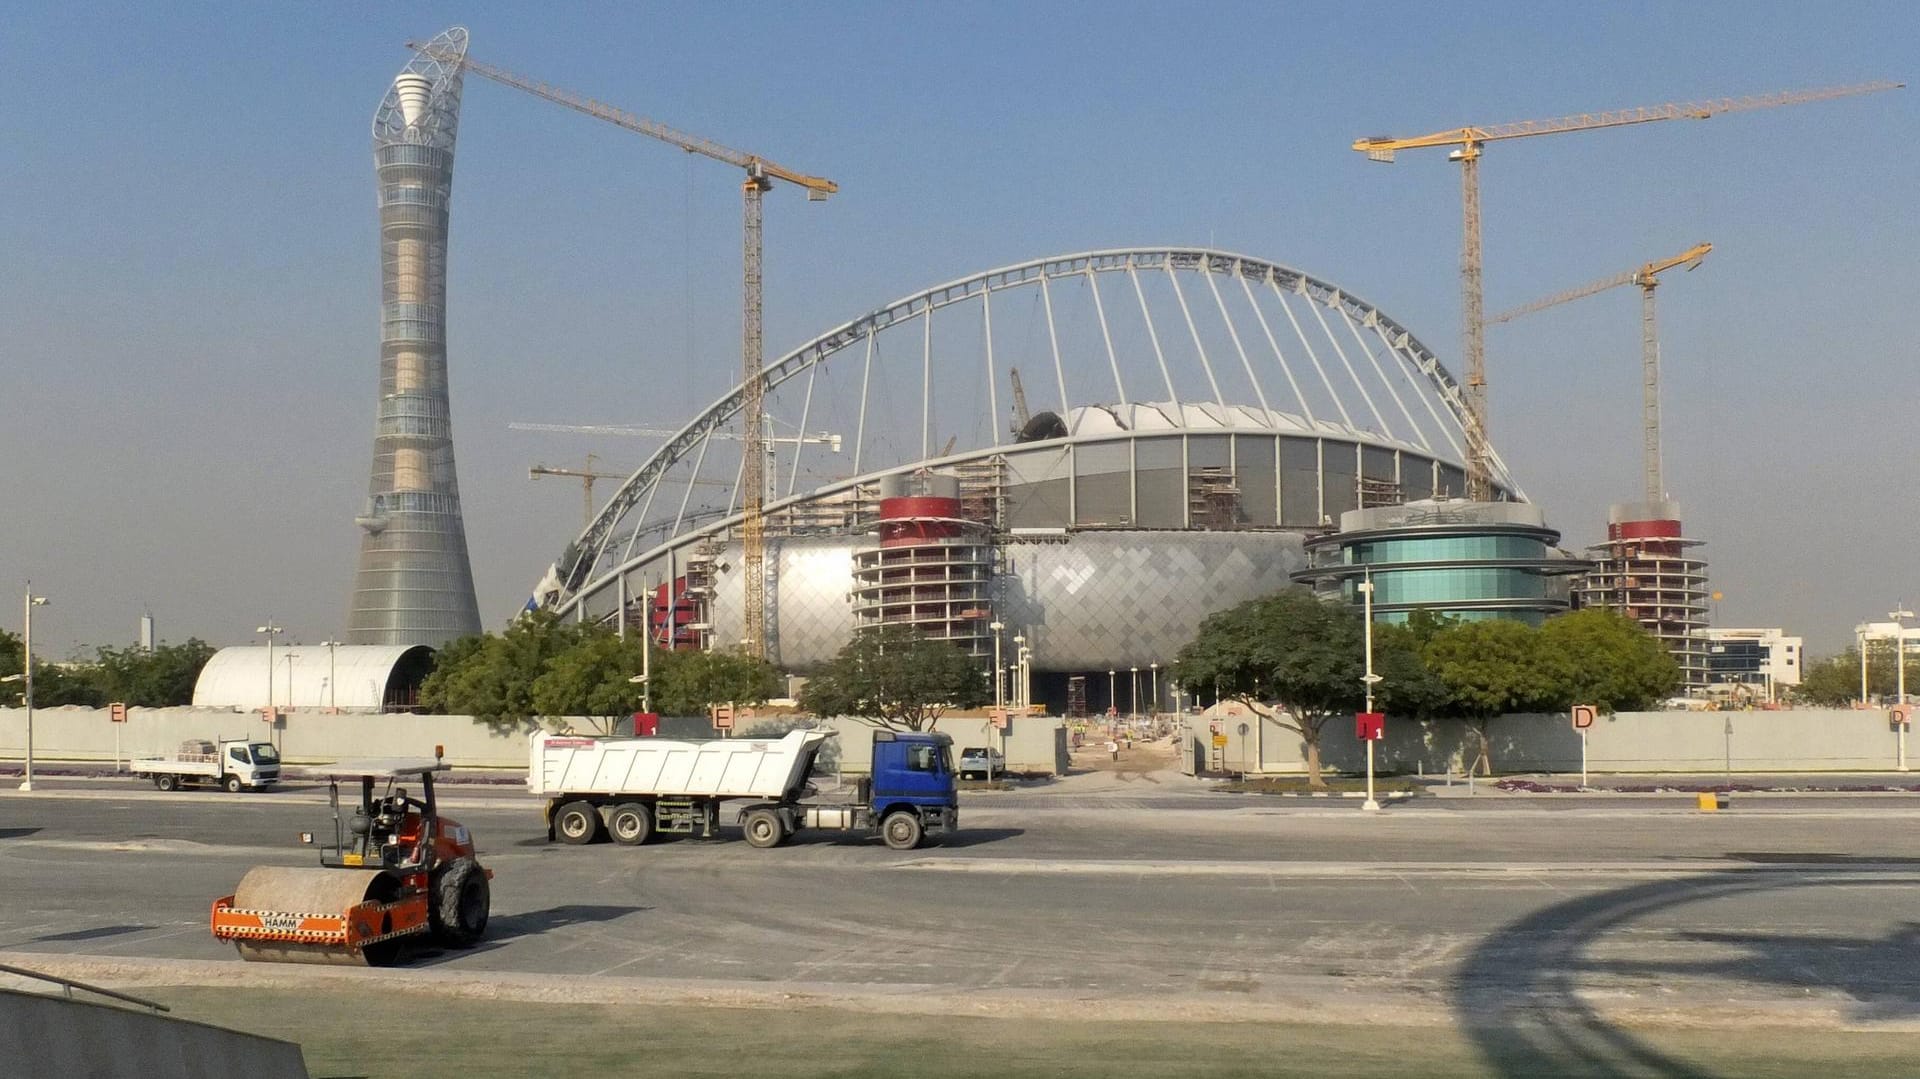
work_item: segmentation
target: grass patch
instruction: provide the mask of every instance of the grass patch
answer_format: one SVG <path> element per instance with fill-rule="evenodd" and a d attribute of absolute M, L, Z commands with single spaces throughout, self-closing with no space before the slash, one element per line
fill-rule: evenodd
<path fill-rule="evenodd" d="M 413 1079 L 654 1075 L 702 1079 L 773 1074 L 785 1079 L 951 1079 L 974 1076 L 1088 1079 L 1370 1076 L 1385 1079 L 1473 1079 L 1541 1075 L 1609 1077 L 1646 1074 L 1794 1077 L 1813 1074 L 1907 1075 L 1920 1044 L 1916 1034 L 1756 1028 L 1652 1031 L 1531 1025 L 1470 1032 L 1457 1027 L 1211 1021 L 1189 1015 L 1151 1022 L 870 1013 L 858 1008 L 798 1006 L 789 1009 L 548 1003 L 463 999 L 377 990 L 365 992 L 160 987 L 139 992 L 174 1006 L 179 1016 L 300 1042 L 314 1079 L 351 1076 Z"/>

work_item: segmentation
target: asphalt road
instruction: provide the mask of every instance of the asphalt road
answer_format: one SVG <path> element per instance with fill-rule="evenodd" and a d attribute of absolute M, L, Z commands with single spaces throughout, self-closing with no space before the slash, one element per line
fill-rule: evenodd
<path fill-rule="evenodd" d="M 941 847 L 896 854 L 875 841 L 826 834 L 766 852 L 729 840 L 579 848 L 548 844 L 535 803 L 509 790 L 447 792 L 448 812 L 472 828 L 496 877 L 490 937 L 474 952 L 421 955 L 413 970 L 461 978 L 594 977 L 848 993 L 1026 994 L 1099 1008 L 1104 1001 L 1169 1001 L 1217 1017 L 1324 1014 L 1330 1005 L 1435 1022 L 1510 1046 L 1518 1021 L 1548 1023 L 1536 1060 L 1524 1038 L 1513 1075 L 1573 1053 L 1660 1054 L 1628 1033 L 1649 1022 L 1807 1024 L 1822 1028 L 1920 1032 L 1919 800 L 1908 796 L 1747 796 L 1725 813 L 1697 813 L 1686 796 L 1423 798 L 1367 815 L 1352 800 L 1267 798 L 1206 793 L 1178 777 L 1105 777 L 1038 791 L 983 792 L 963 798 L 962 833 Z M 232 961 L 206 931 L 207 908 L 253 864 L 311 864 L 295 833 L 326 828 L 325 797 L 310 789 L 260 795 L 162 794 L 135 786 L 82 782 L 77 789 L 0 797 L 0 948 L 11 962 L 29 954 Z"/>

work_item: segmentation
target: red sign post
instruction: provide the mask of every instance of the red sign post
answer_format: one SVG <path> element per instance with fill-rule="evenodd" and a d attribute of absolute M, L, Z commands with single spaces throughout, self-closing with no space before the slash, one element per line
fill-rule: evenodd
<path fill-rule="evenodd" d="M 1358 740 L 1370 742 L 1384 739 L 1384 728 L 1385 714 L 1378 712 L 1361 712 L 1356 714 L 1356 736 Z"/>

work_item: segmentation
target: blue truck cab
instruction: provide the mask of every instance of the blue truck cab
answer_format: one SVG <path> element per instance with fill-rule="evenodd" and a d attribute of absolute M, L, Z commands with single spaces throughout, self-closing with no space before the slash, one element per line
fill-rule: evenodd
<path fill-rule="evenodd" d="M 872 821 L 889 847 L 900 851 L 919 846 L 926 837 L 939 836 L 958 828 L 958 809 L 951 736 L 942 733 L 882 731 L 874 733 L 870 785 L 865 800 Z"/>

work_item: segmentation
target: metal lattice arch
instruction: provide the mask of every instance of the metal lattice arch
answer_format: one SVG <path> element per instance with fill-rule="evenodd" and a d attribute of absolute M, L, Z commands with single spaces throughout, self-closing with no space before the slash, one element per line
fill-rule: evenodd
<path fill-rule="evenodd" d="M 767 365 L 763 377 L 769 420 L 768 566 L 769 658 L 798 670 L 827 658 L 853 630 L 851 579 L 854 554 L 872 547 L 881 498 L 938 484 L 955 492 L 991 548 L 980 616 L 1024 629 L 1037 669 L 1098 671 L 1168 660 L 1205 613 L 1287 584 L 1286 574 L 1304 564 L 1303 538 L 1329 530 L 1346 509 L 1465 494 L 1463 399 L 1458 381 L 1407 328 L 1345 289 L 1279 263 L 1205 248 L 1141 248 L 1049 257 L 968 276 L 899 299 L 825 333 Z M 737 385 L 663 442 L 606 502 L 548 572 L 532 601 L 577 619 L 652 627 L 663 642 L 731 645 L 740 639 L 740 414 L 745 388 Z M 1524 500 L 1498 452 L 1491 454 L 1496 498 Z M 1016 416 L 1015 385 L 1023 383 L 1030 413 Z"/>

